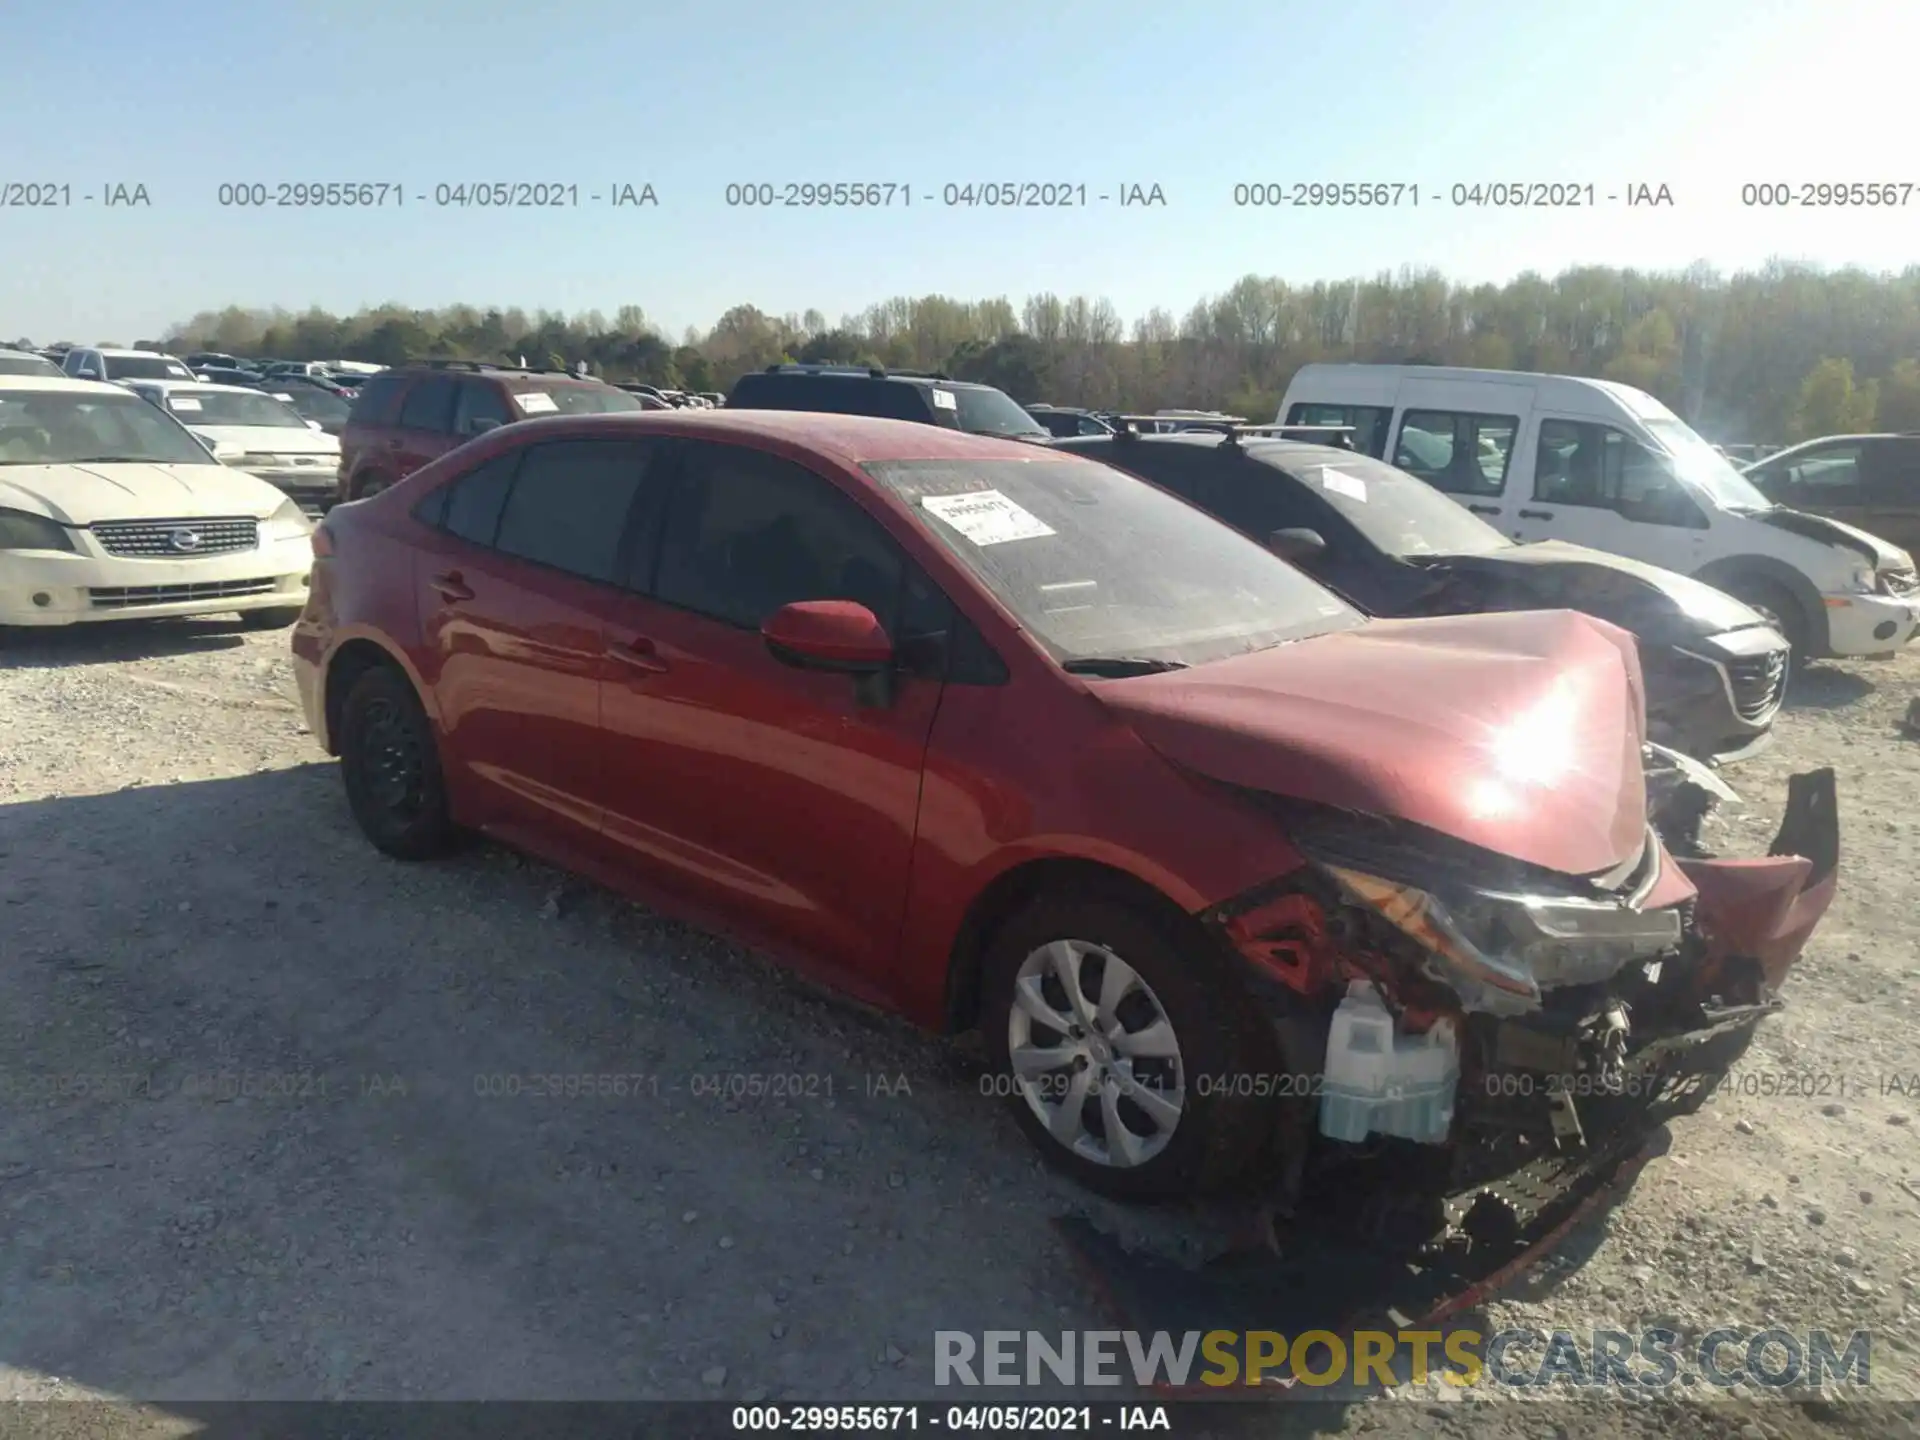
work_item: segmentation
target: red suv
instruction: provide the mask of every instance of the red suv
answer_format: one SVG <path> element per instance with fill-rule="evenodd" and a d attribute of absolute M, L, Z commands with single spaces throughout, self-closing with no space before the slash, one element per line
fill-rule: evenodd
<path fill-rule="evenodd" d="M 335 508 L 316 532 L 311 600 L 293 641 L 303 705 L 371 842 L 405 860 L 433 856 L 477 830 L 733 936 L 937 1031 L 982 1030 L 1018 1120 L 1045 1155 L 1096 1190 L 1142 1198 L 1261 1178 L 1298 1197 L 1364 1172 L 1390 1191 L 1530 1195 L 1602 1176 L 1645 1144 L 1666 1103 L 1739 1054 L 1831 897 L 1839 848 L 1830 771 L 1796 779 L 1774 859 L 1675 862 L 1647 827 L 1639 666 L 1625 631 L 1567 610 L 1370 622 L 1297 569 L 1182 500 L 1101 463 L 927 425 L 829 414 L 677 410 L 531 421 L 483 437 L 367 501 Z"/>
<path fill-rule="evenodd" d="M 338 500 L 357 500 L 378 492 L 480 433 L 530 417 L 638 411 L 644 403 L 612 385 L 566 372 L 503 367 L 471 362 L 436 361 L 379 372 L 360 386 L 340 434 L 341 456 L 338 477 Z"/>

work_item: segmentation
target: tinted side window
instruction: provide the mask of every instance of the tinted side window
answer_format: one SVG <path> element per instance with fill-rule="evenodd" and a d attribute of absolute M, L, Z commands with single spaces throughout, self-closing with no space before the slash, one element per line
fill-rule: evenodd
<path fill-rule="evenodd" d="M 451 411 L 456 389 L 456 381 L 449 376 L 437 375 L 419 380 L 408 393 L 401 409 L 398 424 L 403 428 L 423 431 L 446 432 L 451 428 Z"/>
<path fill-rule="evenodd" d="M 1879 505 L 1909 507 L 1920 505 L 1920 440 L 1898 439 L 1878 442 L 1869 457 L 1867 484 L 1870 500 Z"/>
<path fill-rule="evenodd" d="M 1499 496 L 1502 492 L 1518 427 L 1517 417 L 1416 410 L 1409 410 L 1403 415 L 1392 463 L 1448 494 Z"/>
<path fill-rule="evenodd" d="M 1862 486 L 1861 463 L 1864 447 L 1860 442 L 1823 447 L 1806 453 L 1781 468 L 1782 478 L 1791 489 L 1810 503 L 1841 504 L 1859 503 Z"/>
<path fill-rule="evenodd" d="M 489 419 L 500 425 L 511 423 L 514 419 L 496 386 L 482 381 L 464 380 L 459 382 L 453 422 L 454 433 L 464 435 L 479 433 L 473 429 L 473 421 L 480 419 Z"/>
<path fill-rule="evenodd" d="M 485 462 L 453 483 L 446 503 L 443 528 L 455 536 L 481 546 L 492 547 L 506 499 L 523 451 L 513 450 Z"/>
<path fill-rule="evenodd" d="M 1138 476 L 1191 502 L 1205 506 L 1208 502 L 1206 476 L 1224 461 L 1213 449 L 1176 442 L 1168 443 L 1133 440 L 1113 442 L 1100 448 L 1096 458 Z"/>
<path fill-rule="evenodd" d="M 554 441 L 527 447 L 500 519 L 495 545 L 500 552 L 596 581 L 611 582 L 618 572 L 618 556 L 627 518 L 645 476 L 651 447 L 631 441 L 607 440 Z"/>
<path fill-rule="evenodd" d="M 360 388 L 354 399 L 349 421 L 356 425 L 378 425 L 391 423 L 405 382 L 401 377 L 384 375 L 371 378 Z"/>
<path fill-rule="evenodd" d="M 1328 524 L 1327 507 L 1309 494 L 1303 484 L 1275 466 L 1249 460 L 1230 468 L 1224 466 L 1206 508 L 1232 526 L 1264 544 L 1275 530 L 1295 528 L 1316 529 L 1331 543 L 1341 538 L 1339 527 Z"/>
<path fill-rule="evenodd" d="M 1375 458 L 1384 457 L 1392 412 L 1391 407 L 1369 406 L 1342 406 L 1302 403 L 1295 403 L 1289 411 L 1286 424 L 1302 426 L 1344 426 L 1354 428 L 1353 442 L 1356 449 Z"/>
<path fill-rule="evenodd" d="M 787 460 L 741 447 L 702 443 L 687 446 L 687 463 L 668 506 L 653 593 L 661 600 L 739 626 L 758 629 L 781 606 L 801 600 L 844 599 L 866 604 L 892 631 L 904 557 L 884 530 L 827 480 Z"/>

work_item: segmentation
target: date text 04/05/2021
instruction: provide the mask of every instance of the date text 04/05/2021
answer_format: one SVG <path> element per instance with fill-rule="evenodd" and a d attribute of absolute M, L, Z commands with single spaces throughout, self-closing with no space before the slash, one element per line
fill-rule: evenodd
<path fill-rule="evenodd" d="M 860 1405 L 770 1404 L 732 1406 L 728 1428 L 732 1433 L 772 1435 L 939 1431 L 958 1433 L 1028 1433 L 1042 1436 L 1118 1432 L 1176 1433 L 1174 1414 L 1180 1408 L 1151 1403 L 958 1405 L 912 1403 Z"/>

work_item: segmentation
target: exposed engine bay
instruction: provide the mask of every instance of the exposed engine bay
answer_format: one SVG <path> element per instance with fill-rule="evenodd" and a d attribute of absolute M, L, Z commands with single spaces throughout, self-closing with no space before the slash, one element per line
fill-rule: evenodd
<path fill-rule="evenodd" d="M 1272 1013 L 1284 1082 L 1269 1088 L 1278 1113 L 1272 1205 L 1276 1214 L 1349 1228 L 1371 1245 L 1429 1254 L 1509 1252 L 1607 1178 L 1669 1118 L 1695 1110 L 1748 1045 L 1758 1023 L 1780 1007 L 1779 983 L 1832 897 L 1839 854 L 1834 774 L 1828 769 L 1792 778 L 1785 820 L 1766 859 L 1675 860 L 1650 830 L 1640 853 L 1609 874 L 1572 878 L 1436 835 L 1352 812 L 1273 801 L 1311 865 L 1206 917 L 1243 962 L 1247 980 Z"/>

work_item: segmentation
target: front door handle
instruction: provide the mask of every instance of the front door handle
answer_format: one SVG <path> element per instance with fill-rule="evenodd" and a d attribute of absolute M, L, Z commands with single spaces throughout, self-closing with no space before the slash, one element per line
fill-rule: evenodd
<path fill-rule="evenodd" d="M 625 642 L 617 642 L 610 646 L 608 652 L 612 658 L 635 670 L 651 674 L 665 673 L 669 668 L 667 662 L 658 653 L 654 642 L 643 637 Z"/>
<path fill-rule="evenodd" d="M 1516 513 L 1519 518 L 1541 520 L 1549 520 L 1553 519 L 1553 512 L 1547 511 L 1521 508 Z"/>
<path fill-rule="evenodd" d="M 1500 511 L 1498 506 L 1468 503 L 1467 508 L 1473 513 L 1481 515 L 1498 515 Z"/>
<path fill-rule="evenodd" d="M 475 595 L 474 590 L 466 584 L 459 571 L 452 571 L 432 577 L 429 584 L 446 602 L 453 603 L 471 600 Z"/>
<path fill-rule="evenodd" d="M 394 451 L 401 450 L 403 442 L 397 438 L 389 438 L 386 443 L 389 450 Z"/>

